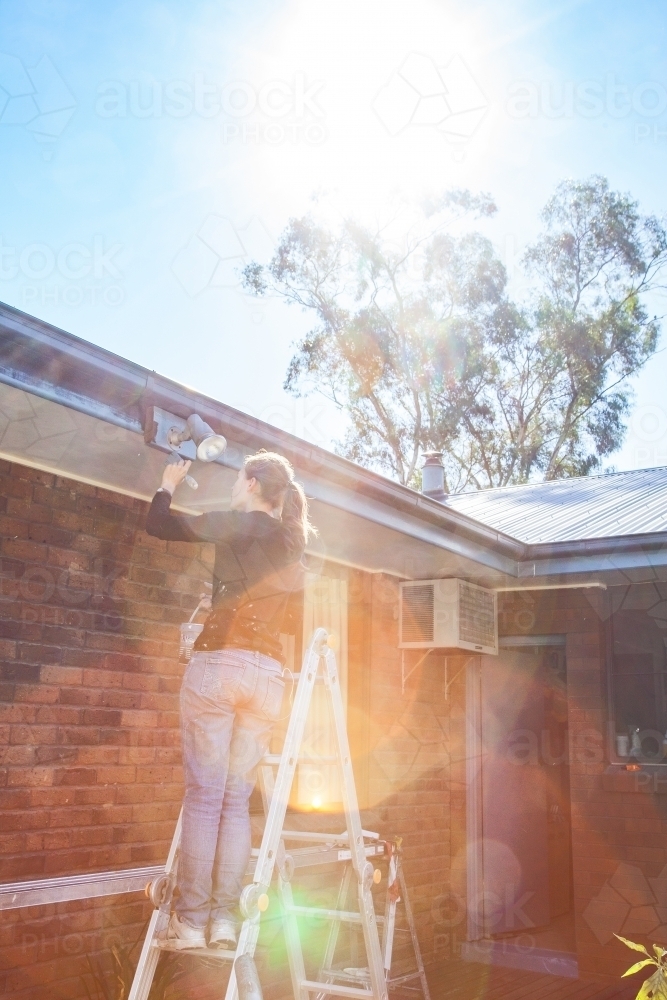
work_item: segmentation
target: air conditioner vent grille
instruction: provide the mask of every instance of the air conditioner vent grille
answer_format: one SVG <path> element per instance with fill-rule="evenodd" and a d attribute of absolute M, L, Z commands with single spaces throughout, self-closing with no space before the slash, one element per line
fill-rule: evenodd
<path fill-rule="evenodd" d="M 495 601 L 493 592 L 468 584 L 464 581 L 459 582 L 459 634 L 461 640 L 480 646 L 494 646 L 496 641 L 495 632 Z"/>
<path fill-rule="evenodd" d="M 432 583 L 427 584 L 404 587 L 402 598 L 402 619 L 401 638 L 403 642 L 415 643 L 422 642 L 434 642 L 434 588 Z"/>

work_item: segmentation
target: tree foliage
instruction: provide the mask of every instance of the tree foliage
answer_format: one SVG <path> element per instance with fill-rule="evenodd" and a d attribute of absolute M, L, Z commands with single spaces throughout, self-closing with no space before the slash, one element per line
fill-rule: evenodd
<path fill-rule="evenodd" d="M 611 191 L 605 178 L 594 177 L 584 182 L 562 182 L 542 213 L 543 230 L 523 258 L 528 291 L 524 301 L 515 304 L 508 295 L 506 271 L 489 240 L 470 224 L 497 211 L 489 196 L 454 190 L 423 208 L 419 218 L 399 232 L 396 225 L 372 230 L 351 219 L 334 229 L 309 217 L 291 220 L 267 268 L 253 263 L 245 271 L 245 284 L 259 295 L 270 290 L 313 314 L 316 324 L 298 345 L 289 367 L 284 386 L 296 394 L 320 391 L 346 410 L 350 426 L 340 452 L 361 464 L 385 471 L 404 483 L 415 483 L 420 451 L 433 449 L 445 452 L 448 491 L 588 474 L 619 447 L 630 402 L 630 380 L 656 349 L 660 323 L 648 313 L 644 295 L 656 286 L 667 255 L 667 232 L 655 217 L 642 216 L 631 198 Z"/>

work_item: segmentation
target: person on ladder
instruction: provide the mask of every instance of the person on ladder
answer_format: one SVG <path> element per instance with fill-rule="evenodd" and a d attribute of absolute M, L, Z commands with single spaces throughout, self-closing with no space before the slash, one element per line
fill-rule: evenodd
<path fill-rule="evenodd" d="M 303 555 L 307 541 L 316 531 L 310 523 L 307 500 L 289 462 L 281 455 L 262 451 L 246 458 L 232 489 L 230 510 L 206 513 L 200 516 L 181 516 L 170 512 L 171 497 L 188 472 L 190 461 L 167 465 L 147 516 L 146 533 L 165 540 L 215 543 L 212 607 L 185 671 L 180 694 L 182 745 L 185 787 L 182 832 L 177 879 L 179 890 L 167 930 L 167 938 L 176 948 L 235 947 L 237 929 L 237 907 L 251 850 L 249 799 L 254 786 L 257 766 L 268 748 L 272 727 L 280 716 L 284 684 L 282 673 L 284 659 L 279 638 L 291 592 L 303 588 Z"/>

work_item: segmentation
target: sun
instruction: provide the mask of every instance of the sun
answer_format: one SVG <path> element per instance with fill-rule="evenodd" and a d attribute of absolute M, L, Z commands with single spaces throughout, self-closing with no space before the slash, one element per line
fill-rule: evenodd
<path fill-rule="evenodd" d="M 429 97 L 440 69 L 448 65 L 455 81 L 467 73 L 466 82 L 449 112 L 460 116 L 473 78 L 480 94 L 484 92 L 488 68 L 484 55 L 489 27 L 476 13 L 453 0 L 443 3 L 421 0 L 409 4 L 380 0 L 301 3 L 296 0 L 269 24 L 246 61 L 248 77 L 258 88 L 279 87 L 294 114 L 266 119 L 271 132 L 261 141 L 246 142 L 242 168 L 254 175 L 254 187 L 279 200 L 288 199 L 293 212 L 305 209 L 313 193 L 320 192 L 339 199 L 348 210 L 356 213 L 383 205 L 394 190 L 427 191 L 461 183 L 464 177 L 455 146 L 436 125 L 436 110 L 451 82 L 445 79 L 439 96 Z M 412 123 L 394 135 L 394 117 L 403 115 L 402 105 L 410 96 L 410 85 L 396 89 L 392 83 L 406 64 L 408 76 L 425 95 Z M 388 87 L 390 100 L 398 103 L 388 116 L 383 104 L 379 113 L 374 108 Z M 296 92 L 313 95 L 299 110 Z"/>

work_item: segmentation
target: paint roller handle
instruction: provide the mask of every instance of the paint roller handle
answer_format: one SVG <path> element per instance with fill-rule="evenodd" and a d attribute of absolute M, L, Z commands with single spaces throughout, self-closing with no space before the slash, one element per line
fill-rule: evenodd
<path fill-rule="evenodd" d="M 194 611 L 189 619 L 189 623 L 192 623 L 200 610 L 204 610 L 209 611 L 212 605 L 212 598 L 208 595 L 202 595 L 200 600 Z"/>

